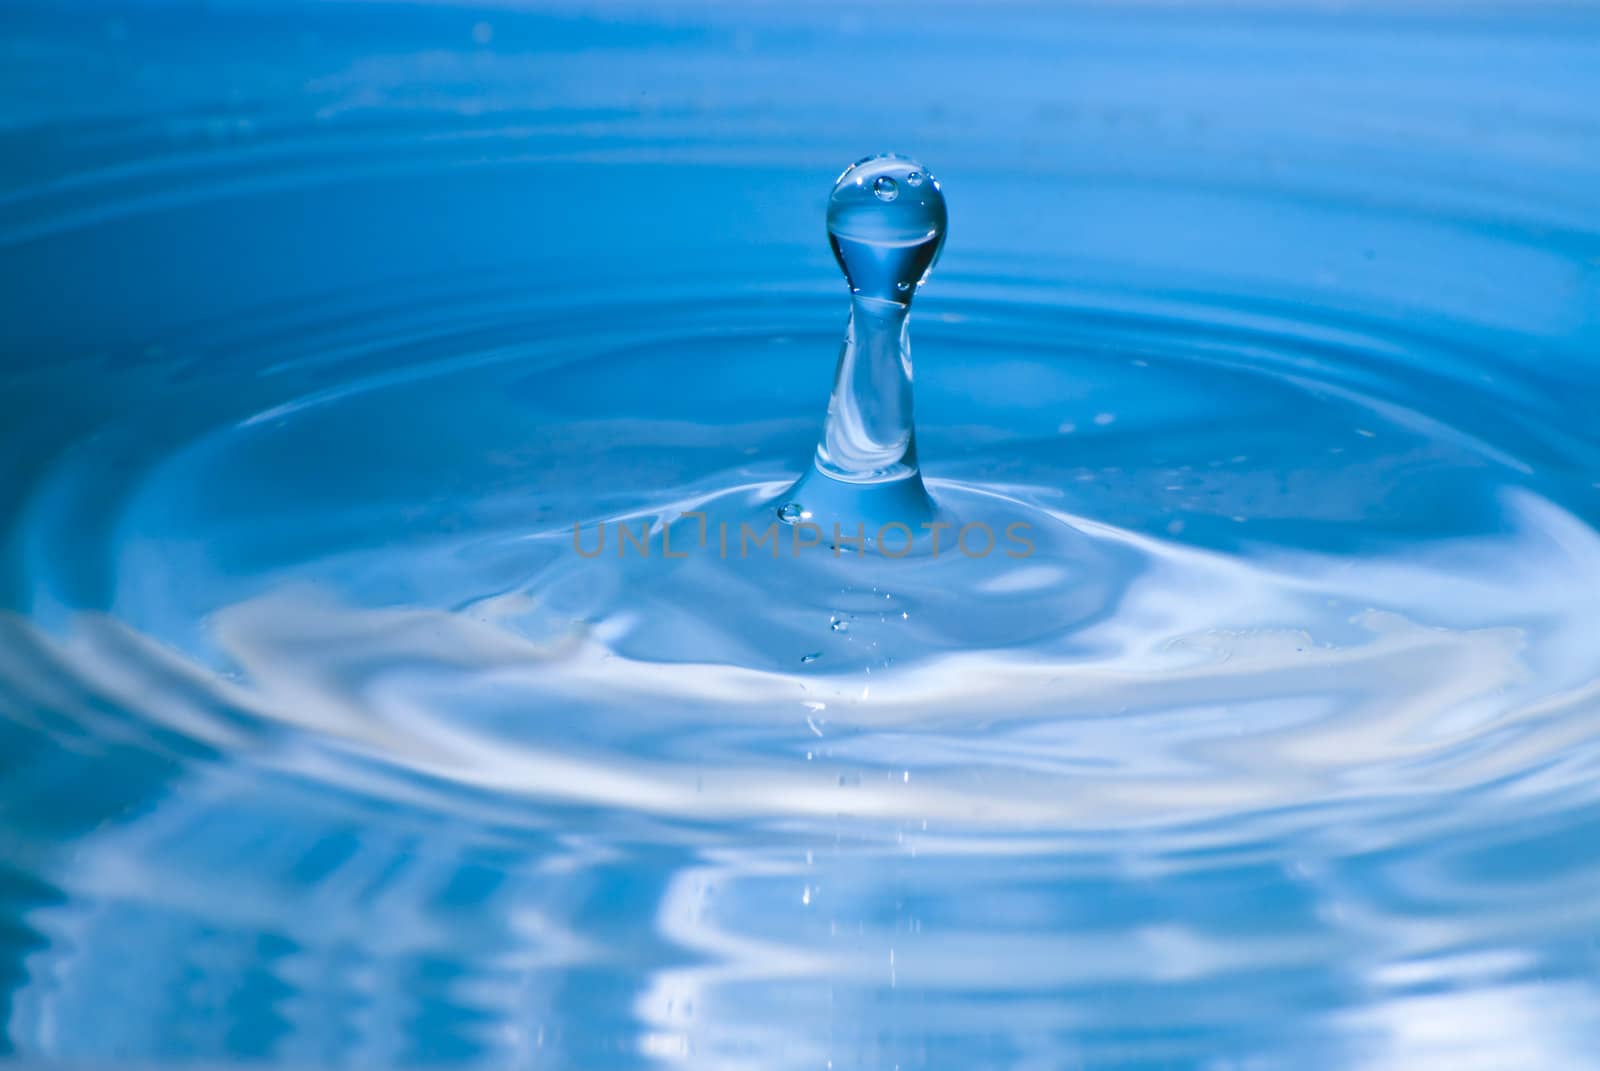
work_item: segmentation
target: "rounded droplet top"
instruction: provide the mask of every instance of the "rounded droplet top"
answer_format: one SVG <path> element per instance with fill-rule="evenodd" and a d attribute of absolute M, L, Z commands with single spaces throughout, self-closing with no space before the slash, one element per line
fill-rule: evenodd
<path fill-rule="evenodd" d="M 837 181 L 829 201 L 827 224 L 833 250 L 853 292 L 859 295 L 906 304 L 929 273 L 940 252 L 947 227 L 947 211 L 940 183 L 919 163 L 896 153 L 868 157 L 849 166 Z"/>

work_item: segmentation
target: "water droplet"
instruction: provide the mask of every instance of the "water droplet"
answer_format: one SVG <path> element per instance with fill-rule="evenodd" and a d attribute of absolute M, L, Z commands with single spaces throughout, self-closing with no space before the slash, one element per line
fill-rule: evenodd
<path fill-rule="evenodd" d="M 813 663 L 821 657 L 821 652 L 812 652 L 802 656 L 800 660 L 802 664 L 808 664 Z"/>
<path fill-rule="evenodd" d="M 941 250 L 947 225 L 946 203 L 937 183 L 929 180 L 926 168 L 904 156 L 888 154 L 861 159 L 843 174 L 830 196 L 826 224 L 835 254 L 855 294 L 906 303 L 909 294 L 930 272 Z M 925 181 L 910 183 L 912 173 L 921 176 Z M 903 290 L 894 284 L 907 283 Z"/>
<path fill-rule="evenodd" d="M 833 615 L 830 621 L 830 626 L 833 632 L 843 633 L 849 631 L 849 619 L 841 615 Z"/>
<path fill-rule="evenodd" d="M 895 284 L 897 292 L 905 292 L 911 290 L 911 284 L 905 281 L 900 281 Z"/>
<path fill-rule="evenodd" d="M 790 502 L 784 504 L 778 509 L 777 514 L 780 520 L 787 524 L 793 524 L 810 518 L 811 514 L 798 502 Z"/>
<path fill-rule="evenodd" d="M 921 186 L 924 180 L 923 174 L 919 171 L 915 170 L 911 170 L 906 176 L 906 184 L 913 188 Z"/>

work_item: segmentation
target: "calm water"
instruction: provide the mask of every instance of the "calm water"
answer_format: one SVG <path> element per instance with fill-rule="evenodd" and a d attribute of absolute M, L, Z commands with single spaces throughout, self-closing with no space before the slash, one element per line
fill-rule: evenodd
<path fill-rule="evenodd" d="M 0 1053 L 34 1066 L 728 1068 L 1600 1069 L 1600 11 L 1588 8 L 1095 8 L 679 5 L 680 10 L 64 3 L 0 9 Z M 947 248 L 912 312 L 918 457 L 940 517 L 1031 528 L 1031 556 L 799 554 L 580 555 L 572 526 L 681 534 L 687 512 L 765 525 L 813 458 L 850 300 L 822 230 L 829 186 L 850 159 L 893 148 L 934 167 L 950 204 Z"/>

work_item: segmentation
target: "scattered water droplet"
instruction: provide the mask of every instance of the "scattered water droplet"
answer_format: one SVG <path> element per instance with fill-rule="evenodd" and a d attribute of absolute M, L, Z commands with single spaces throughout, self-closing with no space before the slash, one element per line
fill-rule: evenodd
<path fill-rule="evenodd" d="M 813 663 L 821 657 L 821 652 L 812 652 L 802 656 L 800 660 L 802 664 L 808 664 Z"/>
<path fill-rule="evenodd" d="M 787 524 L 792 524 L 810 518 L 811 514 L 798 502 L 787 502 L 778 509 L 777 514 L 780 520 Z"/>
<path fill-rule="evenodd" d="M 907 185 L 913 188 L 921 186 L 924 180 L 924 176 L 920 171 L 912 170 L 907 175 L 905 180 Z"/>
<path fill-rule="evenodd" d="M 893 201 L 899 194 L 898 185 L 893 178 L 883 175 L 874 180 L 873 191 L 880 200 L 887 202 Z"/>
<path fill-rule="evenodd" d="M 830 621 L 831 630 L 838 633 L 848 632 L 849 628 L 849 619 L 842 615 L 833 615 Z"/>

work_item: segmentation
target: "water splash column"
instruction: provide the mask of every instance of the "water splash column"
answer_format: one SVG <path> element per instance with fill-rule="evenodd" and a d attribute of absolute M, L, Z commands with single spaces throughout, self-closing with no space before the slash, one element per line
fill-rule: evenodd
<path fill-rule="evenodd" d="M 832 395 L 811 468 L 784 497 L 780 514 L 785 520 L 875 526 L 893 520 L 915 527 L 932 516 L 933 506 L 922 480 L 916 459 L 909 324 L 910 303 L 940 255 L 947 228 L 947 211 L 940 184 L 915 159 L 888 154 L 861 159 L 843 172 L 829 198 L 827 226 L 831 247 L 851 289 L 851 312 L 837 364 Z"/>

